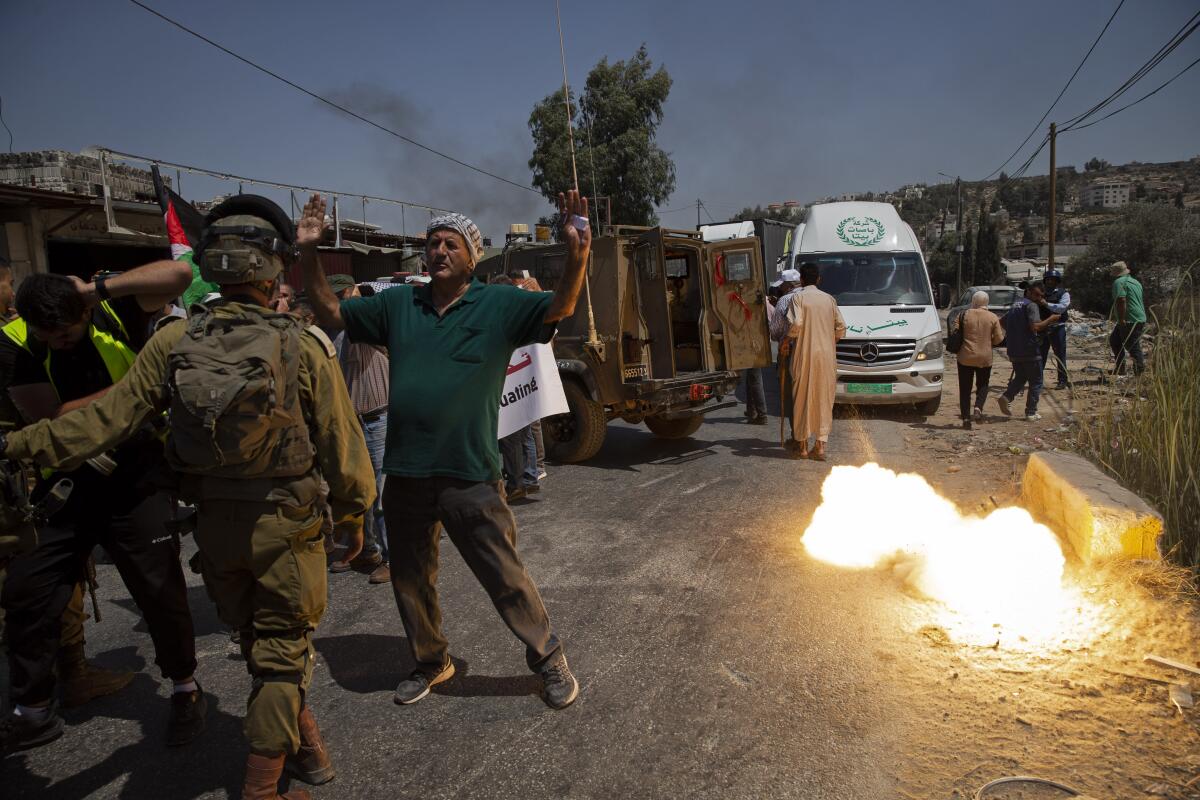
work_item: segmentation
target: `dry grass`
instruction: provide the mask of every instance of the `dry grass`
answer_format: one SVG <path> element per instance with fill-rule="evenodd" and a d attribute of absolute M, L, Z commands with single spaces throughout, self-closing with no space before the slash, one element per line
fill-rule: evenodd
<path fill-rule="evenodd" d="M 1083 421 L 1080 433 L 1081 443 L 1090 456 L 1125 485 L 1141 495 L 1163 513 L 1165 525 L 1163 549 L 1174 562 L 1188 567 L 1200 567 L 1200 300 L 1191 277 L 1196 271 L 1190 269 L 1167 309 L 1153 318 L 1158 332 L 1146 372 L 1137 379 L 1118 384 L 1094 417 Z"/>
<path fill-rule="evenodd" d="M 1193 568 L 1169 563 L 1149 561 L 1136 561 L 1120 558 L 1106 563 L 1093 563 L 1080 568 L 1075 578 L 1079 583 L 1107 590 L 1115 597 L 1148 596 L 1161 599 L 1172 599 L 1184 601 L 1200 601 L 1200 590 L 1196 582 L 1196 574 Z"/>

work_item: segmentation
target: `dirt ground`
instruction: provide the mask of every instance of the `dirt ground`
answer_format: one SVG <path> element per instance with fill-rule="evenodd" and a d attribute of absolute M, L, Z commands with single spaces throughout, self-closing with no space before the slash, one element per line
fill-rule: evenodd
<path fill-rule="evenodd" d="M 1183 576 L 1159 565 L 1126 564 L 1087 569 L 1068 565 L 1068 581 L 1078 594 L 1078 604 L 1057 640 L 1032 647 L 998 633 L 994 643 L 959 645 L 932 604 L 913 597 L 900 607 L 895 644 L 875 654 L 895 668 L 886 681 L 897 695 L 889 699 L 915 720 L 906 738 L 905 762 L 896 767 L 902 795 L 911 798 L 969 798 L 985 782 L 1003 775 L 1037 775 L 1071 785 L 1096 800 L 1152 797 L 1200 798 L 1200 708 L 1176 708 L 1169 698 L 1169 682 L 1190 683 L 1200 695 L 1200 678 L 1143 662 L 1144 655 L 1154 654 L 1197 666 L 1198 597 Z M 912 466 L 965 512 L 980 514 L 1015 501 L 1029 451 L 1075 448 L 1074 432 L 1109 389 L 1099 377 L 1112 363 L 1098 322 L 1095 335 L 1070 337 L 1068 356 L 1072 390 L 1044 392 L 1039 423 L 1001 416 L 995 401 L 1007 381 L 1011 367 L 998 350 L 984 422 L 965 432 L 959 423 L 957 372 L 951 355 L 946 374 L 947 387 L 939 414 L 915 425 L 905 439 Z M 986 794 L 995 798 L 1063 797 L 1058 790 L 1021 785 Z"/>

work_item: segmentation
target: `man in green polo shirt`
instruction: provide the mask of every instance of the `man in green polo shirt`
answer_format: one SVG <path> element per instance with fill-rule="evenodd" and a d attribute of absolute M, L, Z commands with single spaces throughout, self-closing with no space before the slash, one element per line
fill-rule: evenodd
<path fill-rule="evenodd" d="M 307 204 L 297 230 L 306 288 L 320 325 L 345 329 L 350 341 L 387 347 L 391 366 L 383 503 L 391 562 L 391 583 L 417 669 L 397 686 L 394 701 L 411 705 L 429 694 L 431 686 L 452 678 L 455 668 L 448 653 L 435 584 L 438 567 L 438 537 L 442 526 L 492 600 L 505 623 L 526 646 L 527 664 L 543 678 L 542 697 L 551 708 L 562 709 L 576 700 L 578 689 L 539 593 L 516 551 L 516 524 L 504 494 L 497 436 L 500 396 L 513 350 L 518 347 L 551 340 L 556 322 L 572 315 L 583 283 L 591 242 L 587 201 L 575 190 L 557 200 L 569 256 L 554 294 L 474 281 L 473 270 L 483 251 L 480 230 L 463 215 L 451 214 L 433 219 L 427 229 L 425 265 L 432 281 L 427 285 L 395 287 L 368 297 L 339 302 L 329 286 L 315 250 L 325 226 L 325 202 L 316 194 Z"/>
<path fill-rule="evenodd" d="M 1114 329 L 1110 337 L 1110 346 L 1116 361 L 1115 374 L 1124 374 L 1124 360 L 1127 352 L 1134 360 L 1134 375 L 1139 375 L 1144 371 L 1145 360 L 1140 341 L 1147 318 L 1144 306 L 1142 285 L 1132 274 L 1124 261 L 1117 261 L 1110 268 L 1115 279 L 1112 286 Z"/>

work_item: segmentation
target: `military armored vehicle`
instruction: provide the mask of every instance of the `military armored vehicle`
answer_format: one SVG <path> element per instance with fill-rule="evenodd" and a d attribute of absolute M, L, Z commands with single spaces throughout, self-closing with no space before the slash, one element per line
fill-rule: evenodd
<path fill-rule="evenodd" d="M 737 405 L 732 396 L 739 380 L 738 370 L 768 366 L 771 361 L 759 240 L 748 238 L 706 243 L 699 231 L 614 226 L 593 241 L 587 288 L 580 298 L 573 316 L 560 322 L 553 346 L 570 411 L 544 421 L 543 437 L 552 459 L 573 464 L 591 458 L 603 445 L 608 420 L 619 418 L 633 424 L 644 422 L 652 433 L 664 439 L 682 439 L 696 432 L 708 412 Z M 553 290 L 565 267 L 566 244 L 513 247 L 478 264 L 477 273 L 485 281 L 502 274 L 533 276 L 544 290 Z"/>

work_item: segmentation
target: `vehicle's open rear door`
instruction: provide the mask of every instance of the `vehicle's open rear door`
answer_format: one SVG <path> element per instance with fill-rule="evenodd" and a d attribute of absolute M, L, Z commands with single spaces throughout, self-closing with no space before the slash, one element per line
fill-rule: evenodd
<path fill-rule="evenodd" d="M 708 326 L 710 336 L 719 333 L 725 356 L 725 369 L 736 370 L 769 366 L 772 360 L 765 304 L 765 291 L 759 241 L 754 237 L 709 243 L 705 247 L 706 280 L 710 289 L 712 320 Z"/>
<path fill-rule="evenodd" d="M 654 379 L 672 379 L 675 375 L 674 352 L 670 313 L 668 309 L 662 235 L 661 230 L 653 229 L 634 238 L 632 258 L 636 280 L 638 306 L 647 337 L 646 344 L 650 352 L 650 377 Z"/>

